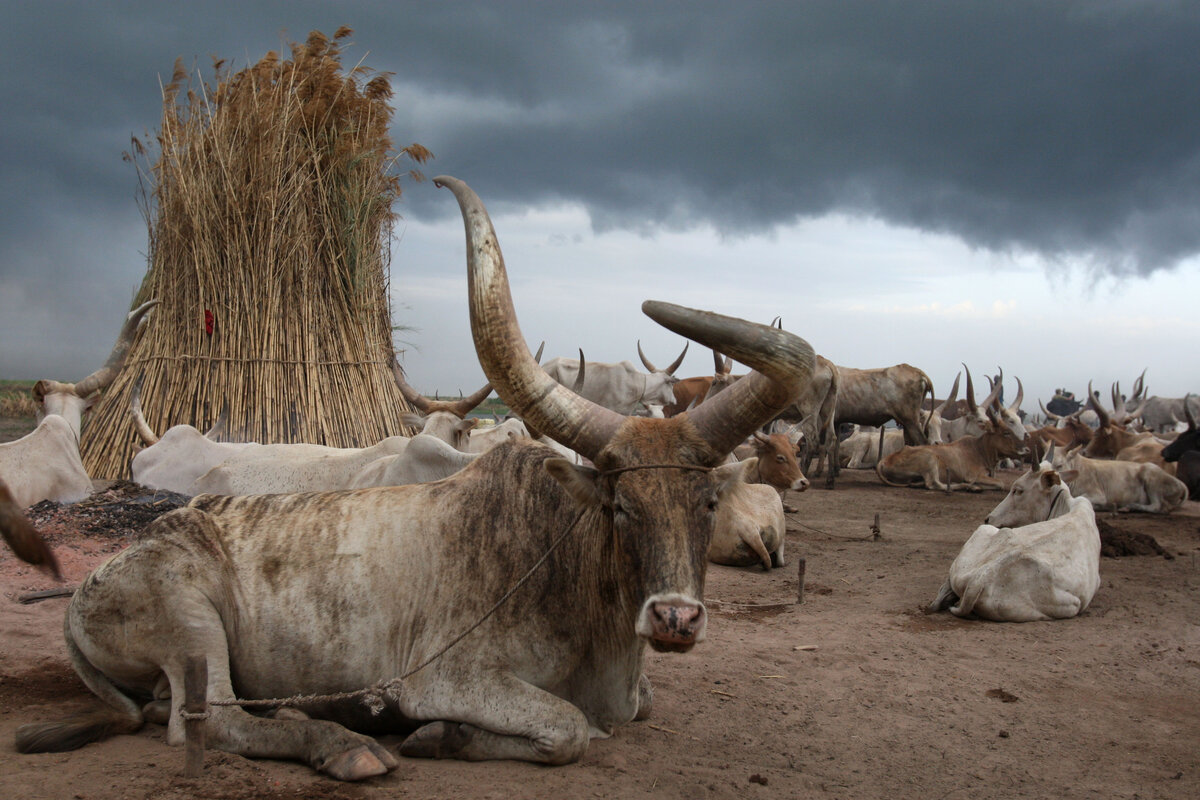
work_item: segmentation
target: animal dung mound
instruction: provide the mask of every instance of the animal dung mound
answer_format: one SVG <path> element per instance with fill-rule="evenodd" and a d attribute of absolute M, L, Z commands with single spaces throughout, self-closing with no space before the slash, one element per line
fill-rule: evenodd
<path fill-rule="evenodd" d="M 1169 553 L 1151 536 L 1142 532 L 1124 530 L 1113 526 L 1101 519 L 1096 519 L 1101 539 L 1101 553 L 1103 557 L 1115 558 L 1133 556 L 1159 555 L 1168 560 L 1173 560 L 1174 556 Z"/>

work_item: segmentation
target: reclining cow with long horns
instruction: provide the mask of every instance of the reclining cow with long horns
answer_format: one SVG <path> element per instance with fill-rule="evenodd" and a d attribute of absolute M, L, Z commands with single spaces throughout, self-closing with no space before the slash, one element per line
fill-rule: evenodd
<path fill-rule="evenodd" d="M 299 759 L 338 779 L 362 779 L 397 767 L 397 758 L 363 732 L 412 732 L 400 747 L 401 755 L 567 763 L 585 753 L 589 739 L 649 713 L 651 689 L 642 672 L 644 649 L 685 652 L 704 639 L 708 613 L 702 602 L 710 537 L 727 484 L 712 472 L 735 446 L 793 400 L 812 369 L 813 349 L 796 335 L 746 321 L 648 300 L 642 310 L 676 333 L 728 354 L 757 370 L 717 397 L 674 419 L 626 417 L 586 400 L 547 376 L 529 353 L 516 320 L 500 248 L 486 211 L 476 195 L 460 180 L 440 176 L 434 182 L 454 192 L 465 220 L 472 333 L 481 366 L 503 400 L 536 428 L 591 460 L 596 468 L 576 466 L 539 443 L 516 441 L 496 447 L 450 478 L 431 484 L 300 495 L 196 498 L 189 506 L 160 517 L 135 544 L 95 571 L 78 589 L 67 612 L 65 632 L 73 667 L 107 706 L 89 719 L 27 726 L 18 732 L 18 748 L 29 751 L 76 747 L 103 734 L 136 731 L 148 718 L 168 721 L 168 742 L 181 744 L 185 655 L 202 652 L 208 662 L 208 745 L 250 756 Z M 225 701 L 313 694 L 325 697 L 292 702 L 313 719 L 257 717 Z M 374 715 L 362 699 L 329 696 L 383 683 Z"/>
<path fill-rule="evenodd" d="M 128 314 L 108 359 L 102 367 L 77 383 L 68 383 L 41 379 L 32 387 L 39 423 L 36 429 L 18 440 L 0 444 L 0 475 L 6 482 L 18 507 L 23 508 L 46 499 L 64 503 L 77 502 L 92 493 L 92 483 L 81 460 L 79 446 L 83 415 L 120 373 L 140 322 L 158 301 L 153 300 L 139 306 Z"/>

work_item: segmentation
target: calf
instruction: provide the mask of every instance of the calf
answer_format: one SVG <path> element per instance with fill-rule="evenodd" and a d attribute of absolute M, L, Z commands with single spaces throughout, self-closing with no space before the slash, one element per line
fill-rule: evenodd
<path fill-rule="evenodd" d="M 715 563 L 733 566 L 749 566 L 759 562 L 765 570 L 785 565 L 784 554 L 785 520 L 783 506 L 778 493 L 768 485 L 752 482 L 751 476 L 759 459 L 753 458 L 720 467 L 715 471 L 718 480 L 728 482 L 717 509 L 713 535 L 708 554 L 709 560 Z"/>
<path fill-rule="evenodd" d="M 952 564 L 947 579 L 929 608 L 930 612 L 947 610 L 960 617 L 971 615 L 990 620 L 1016 622 L 1071 618 L 1087 608 L 1099 585 L 1100 537 L 1091 503 L 1086 498 L 1074 497 L 1064 480 L 1070 480 L 1069 473 L 1059 474 L 1046 465 L 1034 466 L 1014 482 L 1010 492 L 973 533 Z"/>

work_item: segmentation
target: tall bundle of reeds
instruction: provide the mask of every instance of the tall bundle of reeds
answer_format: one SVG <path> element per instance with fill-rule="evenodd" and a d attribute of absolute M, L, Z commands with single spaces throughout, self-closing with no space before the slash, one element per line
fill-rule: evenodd
<path fill-rule="evenodd" d="M 221 440 L 364 446 L 403 431 L 399 415 L 408 409 L 388 369 L 393 350 L 388 284 L 393 201 L 400 195 L 399 161 L 423 162 L 432 155 L 417 143 L 396 151 L 388 134 L 391 90 L 387 77 L 358 66 L 346 72 L 340 62 L 342 42 L 351 32 L 343 27 L 331 39 L 314 31 L 304 45 L 292 44 L 290 61 L 274 53 L 233 75 L 217 61 L 214 82 L 194 85 L 179 61 L 163 93 L 163 116 L 154 159 L 137 138 L 127 158 L 137 165 L 149 235 L 149 267 L 133 305 L 155 297 L 160 300 L 130 352 L 125 367 L 93 413 L 83 435 L 83 459 L 92 477 L 124 478 L 137 441 L 128 413 L 132 384 L 144 376 L 140 397 L 146 418 L 157 433 L 184 422 L 205 430 L 226 409 L 229 417 Z"/>

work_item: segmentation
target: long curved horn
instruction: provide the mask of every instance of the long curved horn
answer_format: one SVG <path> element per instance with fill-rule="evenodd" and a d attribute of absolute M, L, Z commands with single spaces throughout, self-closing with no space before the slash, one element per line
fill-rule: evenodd
<path fill-rule="evenodd" d="M 80 398 L 85 398 L 98 391 L 108 387 L 119 374 L 140 322 L 153 306 L 157 305 L 160 301 L 155 299 L 144 303 L 129 313 L 122 327 L 115 345 L 106 363 L 98 370 L 75 384 L 75 392 Z"/>
<path fill-rule="evenodd" d="M 1016 380 L 1018 384 L 1018 393 L 1013 403 L 1009 405 L 1009 410 L 1015 413 L 1017 413 L 1023 400 L 1023 386 L 1020 378 L 1018 376 Z"/>
<path fill-rule="evenodd" d="M 1148 368 L 1144 368 L 1143 371 L 1136 381 L 1134 387 L 1134 392 L 1132 400 L 1142 396 L 1145 390 L 1144 377 Z"/>
<path fill-rule="evenodd" d="M 637 348 L 639 356 L 643 364 L 649 372 L 653 373 L 660 372 L 648 359 L 644 354 L 640 344 L 640 338 L 637 342 Z"/>
<path fill-rule="evenodd" d="M 1111 420 L 1109 413 L 1105 410 L 1100 402 L 1096 398 L 1092 386 L 1092 381 L 1089 379 L 1088 388 L 1088 402 L 1099 418 L 1101 427 L 1107 427 Z"/>
<path fill-rule="evenodd" d="M 594 460 L 625 420 L 624 416 L 589 401 L 556 382 L 540 368 L 528 350 L 518 325 L 502 254 L 492 223 L 480 199 L 464 182 L 450 176 L 437 176 L 434 185 L 450 189 L 459 204 L 465 227 L 468 276 L 468 293 L 472 334 L 482 369 L 507 404 L 537 430 L 588 458 Z"/>
<path fill-rule="evenodd" d="M 714 357 L 714 374 L 721 374 L 723 371 L 723 358 L 721 353 L 713 348 L 712 352 Z"/>
<path fill-rule="evenodd" d="M 1189 427 L 1189 431 L 1193 431 L 1196 430 L 1197 426 L 1195 418 L 1190 410 L 1189 403 L 1189 399 L 1192 395 L 1190 393 L 1185 394 L 1183 405 L 1185 417 Z"/>
<path fill-rule="evenodd" d="M 932 411 L 940 414 L 952 403 L 954 402 L 958 392 L 961 373 L 957 373 L 950 394 L 935 408 Z"/>
<path fill-rule="evenodd" d="M 576 379 L 571 390 L 577 394 L 581 394 L 585 383 L 585 361 L 584 352 L 579 347 L 579 367 Z"/>
<path fill-rule="evenodd" d="M 146 421 L 142 412 L 140 400 L 140 393 L 145 377 L 143 373 L 137 379 L 132 387 L 130 405 L 130 412 L 134 428 L 144 443 L 148 446 L 156 444 L 160 438 L 155 434 Z"/>
<path fill-rule="evenodd" d="M 640 345 L 640 340 L 638 340 L 637 347 L 639 355 L 645 367 L 652 373 L 663 372 L 664 374 L 671 375 L 676 371 L 681 364 L 687 352 L 690 342 L 685 342 L 685 346 L 679 357 L 664 370 L 660 370 L 649 361 L 644 354 Z"/>
<path fill-rule="evenodd" d="M 669 365 L 665 372 L 668 375 L 674 375 L 675 372 L 681 365 L 687 352 L 690 342 L 685 342 L 685 346 L 683 350 L 676 360 Z"/>
<path fill-rule="evenodd" d="M 990 414 L 995 410 L 993 407 L 998 405 L 999 396 L 1003 389 L 1003 374 L 1002 369 L 999 372 L 998 378 L 992 385 L 991 391 L 982 404 L 983 408 Z M 987 376 L 990 383 L 991 381 L 990 376 Z"/>
<path fill-rule="evenodd" d="M 490 382 L 470 396 L 455 401 L 431 400 L 423 396 L 407 383 L 403 374 L 403 370 L 393 356 L 390 364 L 394 381 L 407 401 L 415 408 L 426 416 L 439 411 L 444 411 L 464 419 L 468 413 L 484 401 L 491 393 L 493 388 Z"/>
<path fill-rule="evenodd" d="M 977 415 L 978 411 L 978 406 L 976 402 L 974 389 L 970 371 L 964 361 L 963 366 L 966 373 L 966 397 L 968 408 L 972 415 Z"/>
<path fill-rule="evenodd" d="M 786 331 L 736 318 L 657 301 L 644 301 L 642 311 L 665 327 L 696 342 L 722 351 L 755 370 L 718 395 L 707 400 L 688 414 L 700 434 L 710 445 L 717 457 L 723 457 L 752 432 L 773 418 L 797 397 L 804 384 L 810 380 L 816 357 L 811 347 L 805 340 Z"/>

